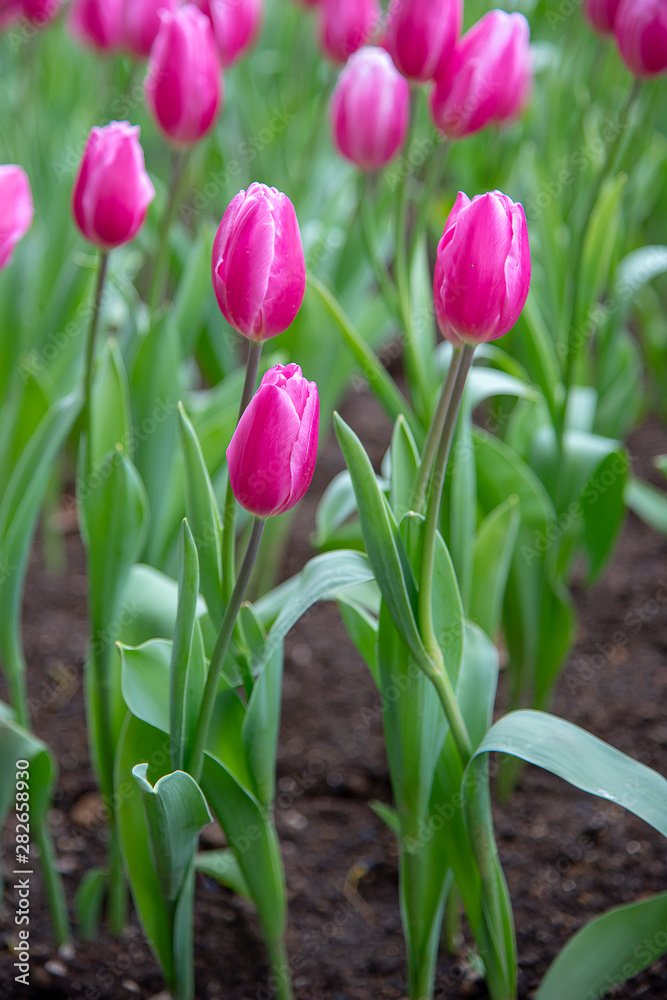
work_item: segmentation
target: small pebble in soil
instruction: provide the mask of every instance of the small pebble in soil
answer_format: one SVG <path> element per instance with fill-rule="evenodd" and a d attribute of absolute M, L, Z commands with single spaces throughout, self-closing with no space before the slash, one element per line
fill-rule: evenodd
<path fill-rule="evenodd" d="M 123 980 L 121 986 L 126 990 L 134 994 L 140 994 L 141 990 L 139 985 L 135 981 L 131 980 Z"/>
<path fill-rule="evenodd" d="M 51 975 L 63 978 L 67 976 L 67 968 L 63 963 L 56 960 L 48 960 L 44 966 L 45 970 Z"/>
<path fill-rule="evenodd" d="M 294 830 L 301 831 L 305 829 L 308 825 L 308 819 L 296 810 L 290 810 L 285 813 L 284 819 L 285 825 Z"/>
<path fill-rule="evenodd" d="M 566 879 L 563 883 L 562 887 L 564 892 L 568 893 L 572 891 L 576 888 L 576 882 L 570 879 Z"/>
<path fill-rule="evenodd" d="M 641 845 L 637 840 L 632 840 L 627 843 L 626 848 L 627 853 L 631 855 L 637 854 L 641 849 Z"/>
<path fill-rule="evenodd" d="M 75 950 L 74 946 L 70 943 L 65 943 L 58 948 L 58 953 L 59 957 L 66 961 L 69 961 L 73 959 L 75 955 Z"/>
<path fill-rule="evenodd" d="M 312 662 L 312 654 L 310 649 L 304 645 L 297 645 L 292 651 L 291 658 L 296 665 L 300 667 L 306 667 Z"/>

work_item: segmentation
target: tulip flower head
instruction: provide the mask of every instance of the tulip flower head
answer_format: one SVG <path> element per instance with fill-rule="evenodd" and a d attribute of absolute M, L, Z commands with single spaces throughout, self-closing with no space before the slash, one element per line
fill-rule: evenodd
<path fill-rule="evenodd" d="M 144 87 L 146 102 L 156 122 L 169 141 L 176 146 L 184 147 L 199 141 L 210 129 L 220 109 L 222 98 L 221 71 L 211 24 L 207 16 L 192 2 L 174 11 L 160 11 L 160 27 L 151 52 Z"/>
<path fill-rule="evenodd" d="M 135 55 L 140 58 L 148 57 L 160 27 L 160 19 L 159 15 L 162 10 L 174 12 L 179 4 L 179 0 L 125 0 L 123 31 L 125 45 Z"/>
<path fill-rule="evenodd" d="M 102 51 L 110 51 L 121 47 L 123 39 L 123 0 L 73 0 L 69 17 L 69 27 L 77 41 L 87 47 L 92 47 Z"/>
<path fill-rule="evenodd" d="M 528 22 L 522 14 L 493 10 L 482 17 L 456 44 L 453 55 L 443 75 L 437 81 L 431 96 L 431 112 L 437 127 L 450 138 L 459 138 L 473 133 L 491 123 L 502 124 L 510 121 L 519 115 L 525 106 L 531 89 L 532 77 L 529 43 L 530 31 Z"/>
<path fill-rule="evenodd" d="M 15 164 L 0 165 L 0 271 L 11 263 L 15 246 L 31 226 L 34 214 L 34 210 L 29 180 L 23 169 Z"/>
<path fill-rule="evenodd" d="M 404 144 L 409 124 L 410 108 L 410 94 L 408 82 L 396 69 L 390 56 L 384 49 L 366 45 L 353 55 L 341 73 L 331 98 L 330 118 L 333 140 L 341 153 L 362 170 L 376 170 L 385 166 L 397 153 Z"/>
<path fill-rule="evenodd" d="M 437 252 L 434 286 L 436 316 L 443 336 L 455 345 L 484 343 L 501 337 L 514 326 L 524 306 L 530 287 L 531 263 L 526 222 L 523 207 L 498 191 L 470 198 L 463 193 L 459 194 L 447 221 Z"/>
<path fill-rule="evenodd" d="M 223 216 L 214 241 L 212 264 L 212 277 L 215 294 L 221 311 L 232 327 L 251 340 L 263 341 L 284 332 L 292 323 L 301 306 L 305 292 L 305 260 L 296 213 L 289 198 L 275 189 L 254 182 L 247 191 L 241 191 L 230 203 Z"/>
<path fill-rule="evenodd" d="M 264 0 L 195 0 L 198 6 L 208 17 L 211 23 L 221 63 L 224 68 L 230 67 L 250 49 L 257 39 L 261 28 L 264 11 Z"/>
<path fill-rule="evenodd" d="M 613 35 L 614 23 L 619 6 L 620 0 L 584 0 L 583 5 L 583 12 L 586 18 L 595 31 L 602 35 Z"/>
<path fill-rule="evenodd" d="M 380 24 L 381 12 L 379 0 L 321 0 L 319 7 L 319 30 L 320 42 L 324 53 L 335 62 L 344 64 L 353 53 L 368 42 Z"/>
<path fill-rule="evenodd" d="M 41 27 L 45 25 L 55 17 L 59 11 L 62 5 L 62 0 L 22 0 L 23 15 L 34 27 Z"/>
<path fill-rule="evenodd" d="M 396 66 L 408 79 L 423 83 L 441 77 L 453 52 L 455 43 L 460 33 L 463 15 L 463 0 L 391 0 L 384 44 L 390 53 Z"/>
<path fill-rule="evenodd" d="M 148 206 L 155 196 L 155 190 L 145 170 L 144 155 L 139 140 L 140 128 L 125 122 L 112 122 L 102 128 L 94 127 L 89 135 L 72 193 L 72 212 L 78 228 L 89 241 L 105 251 L 132 240 L 144 222 Z"/>
<path fill-rule="evenodd" d="M 23 5 L 21 0 L 0 0 L 0 30 L 8 28 L 20 20 L 23 15 Z"/>
<path fill-rule="evenodd" d="M 646 79 L 667 72 L 667 0 L 621 0 L 614 21 L 614 32 L 621 56 L 628 67 L 635 76 Z"/>
<path fill-rule="evenodd" d="M 297 363 L 272 368 L 263 376 L 260 386 L 241 418 L 227 451 L 231 488 L 239 504 L 255 516 L 263 518 L 277 515 L 290 509 L 302 499 L 311 483 L 316 461 L 319 425 L 319 398 L 316 383 L 305 380 Z"/>

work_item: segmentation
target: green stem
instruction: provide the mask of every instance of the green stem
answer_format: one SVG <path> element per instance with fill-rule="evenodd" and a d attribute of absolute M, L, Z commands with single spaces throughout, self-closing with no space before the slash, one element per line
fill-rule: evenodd
<path fill-rule="evenodd" d="M 362 223 L 362 232 L 366 252 L 373 269 L 376 279 L 391 313 L 396 317 L 400 311 L 397 290 L 383 262 L 379 259 L 377 234 L 372 206 L 374 198 L 374 177 L 366 174 L 361 174 L 359 180 L 359 205 Z"/>
<path fill-rule="evenodd" d="M 55 940 L 58 947 L 68 942 L 71 938 L 71 931 L 67 906 L 62 880 L 56 866 L 56 856 L 52 838 L 45 817 L 42 824 L 36 824 L 34 832 L 35 840 L 40 852 L 40 860 L 44 881 L 44 887 L 53 923 Z"/>
<path fill-rule="evenodd" d="M 272 940 L 267 938 L 266 942 L 272 974 L 272 984 L 276 997 L 280 1000 L 294 1000 L 289 961 L 283 938 Z"/>
<path fill-rule="evenodd" d="M 189 155 L 189 150 L 172 152 L 170 188 L 167 205 L 160 229 L 158 248 L 150 287 L 149 304 L 150 315 L 153 316 L 164 297 L 165 279 L 165 268 L 168 254 L 169 240 L 169 233 L 179 199 L 180 191 Z"/>
<path fill-rule="evenodd" d="M 228 477 L 225 497 L 223 521 L 222 558 L 223 596 L 226 603 L 230 601 L 233 589 L 233 582 L 236 576 L 235 555 L 236 535 L 235 531 L 236 501 Z M 238 418 L 240 420 L 254 394 L 262 351 L 263 342 L 250 340 L 249 345 L 249 351 L 246 368 L 244 384 Z"/>
<path fill-rule="evenodd" d="M 443 385 L 437 407 L 429 428 L 423 450 L 414 492 L 415 496 L 413 507 L 415 511 L 420 512 L 423 506 L 426 490 L 438 444 L 442 437 L 446 417 L 450 407 L 454 386 L 462 360 L 462 348 L 455 346 L 446 379 Z"/>
<path fill-rule="evenodd" d="M 3 664 L 9 690 L 11 705 L 15 713 L 17 724 L 26 729 L 30 729 L 31 725 L 29 704 L 27 688 L 27 673 L 24 652 L 17 632 L 20 628 L 20 624 L 10 629 L 7 636 L 8 644 L 3 650 Z"/>
<path fill-rule="evenodd" d="M 259 548 L 265 523 L 264 519 L 255 517 L 247 550 L 231 598 L 228 603 L 214 650 L 212 655 L 199 714 L 192 748 L 189 771 L 196 781 L 200 780 L 203 763 L 203 759 L 220 678 L 225 657 L 252 570 Z"/>
<path fill-rule="evenodd" d="M 94 368 L 95 343 L 100 313 L 102 297 L 106 278 L 109 254 L 108 252 L 100 252 L 96 291 L 86 345 L 85 366 L 84 400 L 82 416 L 83 424 L 88 436 L 88 454 L 90 454 L 90 414 Z"/>

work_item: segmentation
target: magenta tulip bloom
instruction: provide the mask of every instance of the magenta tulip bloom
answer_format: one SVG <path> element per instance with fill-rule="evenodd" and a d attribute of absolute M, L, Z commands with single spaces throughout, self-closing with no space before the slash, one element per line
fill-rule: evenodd
<path fill-rule="evenodd" d="M 123 40 L 123 0 L 73 0 L 69 17 L 69 26 L 75 38 L 85 46 L 107 51 L 119 48 Z"/>
<path fill-rule="evenodd" d="M 0 30 L 8 28 L 13 24 L 19 21 L 23 15 L 23 6 L 21 0 L 0 0 Z"/>
<path fill-rule="evenodd" d="M 294 506 L 302 499 L 311 483 L 317 456 L 319 421 L 319 399 L 316 383 L 305 380 L 297 363 L 284 366 L 278 365 L 264 374 L 259 388 L 241 418 L 227 451 L 231 488 L 239 504 L 255 516 L 264 518 L 281 514 Z"/>
<path fill-rule="evenodd" d="M 345 63 L 349 57 L 369 40 L 380 24 L 381 10 L 378 0 L 322 0 L 319 6 L 319 32 L 322 49 L 334 62 Z"/>
<path fill-rule="evenodd" d="M 408 82 L 396 69 L 390 56 L 384 49 L 367 45 L 354 54 L 341 72 L 330 102 L 330 118 L 333 140 L 342 154 L 364 171 L 381 169 L 393 158 L 404 144 L 409 124 L 410 108 L 410 91 Z"/>
<path fill-rule="evenodd" d="M 0 165 L 0 271 L 11 263 L 15 246 L 31 226 L 34 210 L 29 181 L 25 172 L 20 166 L 10 165 Z"/>
<path fill-rule="evenodd" d="M 613 35 L 614 23 L 620 0 L 584 0 L 583 5 L 583 13 L 595 31 L 602 35 Z"/>
<path fill-rule="evenodd" d="M 221 63 L 224 68 L 229 67 L 250 49 L 257 39 L 260 31 L 264 10 L 264 0 L 196 0 L 197 4 L 210 19 Z"/>
<path fill-rule="evenodd" d="M 387 30 L 384 43 L 391 55 L 397 68 L 409 79 L 421 82 L 436 79 L 444 73 L 461 30 L 463 11 L 463 0 L 392 0 L 389 8 Z"/>
<path fill-rule="evenodd" d="M 176 146 L 188 146 L 200 140 L 210 129 L 220 109 L 222 100 L 222 77 L 211 24 L 207 16 L 191 2 L 173 12 L 165 11 L 160 13 L 161 25 L 151 52 L 144 87 L 146 102 L 156 122 L 168 139 Z"/>
<path fill-rule="evenodd" d="M 133 54 L 140 58 L 148 57 L 160 27 L 160 19 L 159 15 L 162 10 L 174 12 L 179 4 L 179 0 L 125 0 L 123 32 L 125 44 Z"/>
<path fill-rule="evenodd" d="M 22 0 L 23 14 L 30 23 L 36 27 L 40 27 L 45 25 L 56 16 L 60 9 L 62 4 L 62 0 Z"/>
<path fill-rule="evenodd" d="M 614 22 L 614 32 L 621 55 L 626 64 L 634 75 L 641 78 L 656 76 L 667 71 L 667 0 L 621 0 Z"/>
<path fill-rule="evenodd" d="M 145 170 L 143 151 L 139 141 L 140 128 L 125 122 L 112 122 L 102 128 L 94 127 L 89 136 L 72 193 L 72 212 L 78 228 L 87 239 L 105 251 L 132 240 L 144 222 L 148 206 L 155 196 L 155 190 Z"/>
<path fill-rule="evenodd" d="M 444 337 L 456 345 L 485 343 L 501 337 L 514 326 L 524 306 L 530 288 L 531 262 L 524 208 L 498 191 L 470 198 L 460 192 L 449 216 L 437 252 L 434 286 L 436 318 Z"/>
<path fill-rule="evenodd" d="M 223 216 L 214 241 L 212 264 L 213 286 L 220 309 L 231 326 L 251 340 L 263 341 L 284 332 L 292 323 L 301 306 L 305 292 L 305 261 L 296 213 L 289 198 L 275 189 L 254 182 L 247 191 L 241 191 L 230 203 Z"/>
<path fill-rule="evenodd" d="M 531 89 L 532 77 L 529 45 L 530 31 L 528 22 L 522 14 L 493 10 L 482 17 L 457 43 L 452 57 L 443 76 L 438 79 L 431 96 L 431 111 L 437 127 L 450 138 L 459 138 L 473 133 L 491 123 L 502 124 L 510 121 L 519 115 L 525 106 Z"/>

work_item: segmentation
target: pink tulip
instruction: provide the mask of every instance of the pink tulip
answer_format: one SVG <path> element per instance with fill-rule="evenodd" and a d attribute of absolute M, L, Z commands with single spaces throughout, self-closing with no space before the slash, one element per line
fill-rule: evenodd
<path fill-rule="evenodd" d="M 513 203 L 506 195 L 496 191 L 469 199 L 463 192 L 459 194 L 447 221 L 437 252 L 434 286 L 436 318 L 444 337 L 456 345 L 485 343 L 501 337 L 514 326 L 524 306 L 530 288 L 531 262 L 525 215 L 522 205 Z"/>
<path fill-rule="evenodd" d="M 222 100 L 222 77 L 211 24 L 205 14 L 191 2 L 173 12 L 165 11 L 160 14 L 161 25 L 151 52 L 144 88 L 147 104 L 157 123 L 169 140 L 177 146 L 188 146 L 200 140 L 211 127 L 220 109 Z"/>
<path fill-rule="evenodd" d="M 391 55 L 397 68 L 409 79 L 422 82 L 437 78 L 442 75 L 451 56 L 461 29 L 463 13 L 463 0 L 392 0 L 389 8 L 387 30 L 384 43 Z"/>
<path fill-rule="evenodd" d="M 614 22 L 614 32 L 621 56 L 633 74 L 638 77 L 650 77 L 659 75 L 667 71 L 667 0 L 621 0 Z"/>
<path fill-rule="evenodd" d="M 319 424 L 319 398 L 316 384 L 303 378 L 300 367 L 295 363 L 285 367 L 278 365 L 264 374 L 259 388 L 241 418 L 227 451 L 231 488 L 238 502 L 255 516 L 264 518 L 277 515 L 290 509 L 302 499 L 311 483 L 316 461 Z"/>
<path fill-rule="evenodd" d="M 254 43 L 259 35 L 264 11 L 264 0 L 194 0 L 199 8 L 207 15 L 211 22 L 222 66 L 227 68 L 239 59 Z"/>
<path fill-rule="evenodd" d="M 613 34 L 614 23 L 620 0 L 584 0 L 583 5 L 583 13 L 595 31 L 602 35 L 609 35 Z"/>
<path fill-rule="evenodd" d="M 334 62 L 343 63 L 347 62 L 348 58 L 369 40 L 380 24 L 381 10 L 378 0 L 322 0 L 319 6 L 319 27 L 320 41 L 324 51 Z"/>
<path fill-rule="evenodd" d="M 143 58 L 149 55 L 160 26 L 160 19 L 159 15 L 162 10 L 175 11 L 179 4 L 179 0 L 125 0 L 124 15 L 124 41 L 129 50 L 139 58 Z"/>
<path fill-rule="evenodd" d="M 212 277 L 215 294 L 221 311 L 232 327 L 251 340 L 263 341 L 284 332 L 292 323 L 301 306 L 305 292 L 305 261 L 296 213 L 289 198 L 275 189 L 254 182 L 247 191 L 241 191 L 230 203 L 223 216 L 214 241 L 212 263 Z"/>
<path fill-rule="evenodd" d="M 409 124 L 410 108 L 410 91 L 408 82 L 396 69 L 389 54 L 382 48 L 367 46 L 354 53 L 341 73 L 331 98 L 330 117 L 333 139 L 341 153 L 362 170 L 376 170 L 386 165 L 404 144 Z"/>
<path fill-rule="evenodd" d="M 23 13 L 26 18 L 33 26 L 40 27 L 45 25 L 56 16 L 59 11 L 62 4 L 62 0 L 22 0 Z"/>
<path fill-rule="evenodd" d="M 72 193 L 72 212 L 78 228 L 89 241 L 105 251 L 132 240 L 144 222 L 148 206 L 155 196 L 155 190 L 145 170 L 143 151 L 139 141 L 140 128 L 125 122 L 112 122 L 102 128 L 94 127 L 89 135 Z"/>
<path fill-rule="evenodd" d="M 443 76 L 438 79 L 431 96 L 431 110 L 436 126 L 450 138 L 459 138 L 473 133 L 491 123 L 499 124 L 509 122 L 521 113 L 529 96 L 532 80 L 529 45 L 530 27 L 525 17 L 519 13 L 508 14 L 501 10 L 493 10 L 482 17 L 457 43 L 452 57 Z"/>
<path fill-rule="evenodd" d="M 75 38 L 83 45 L 105 51 L 116 49 L 122 45 L 123 35 L 123 0 L 74 0 L 70 9 L 69 26 Z"/>
<path fill-rule="evenodd" d="M 0 30 L 6 29 L 20 20 L 23 15 L 23 7 L 22 0 L 0 0 Z"/>
<path fill-rule="evenodd" d="M 14 165 L 0 165 L 0 271 L 11 263 L 15 246 L 28 230 L 33 220 L 34 210 L 29 181 L 27 175 L 21 167 Z"/>

